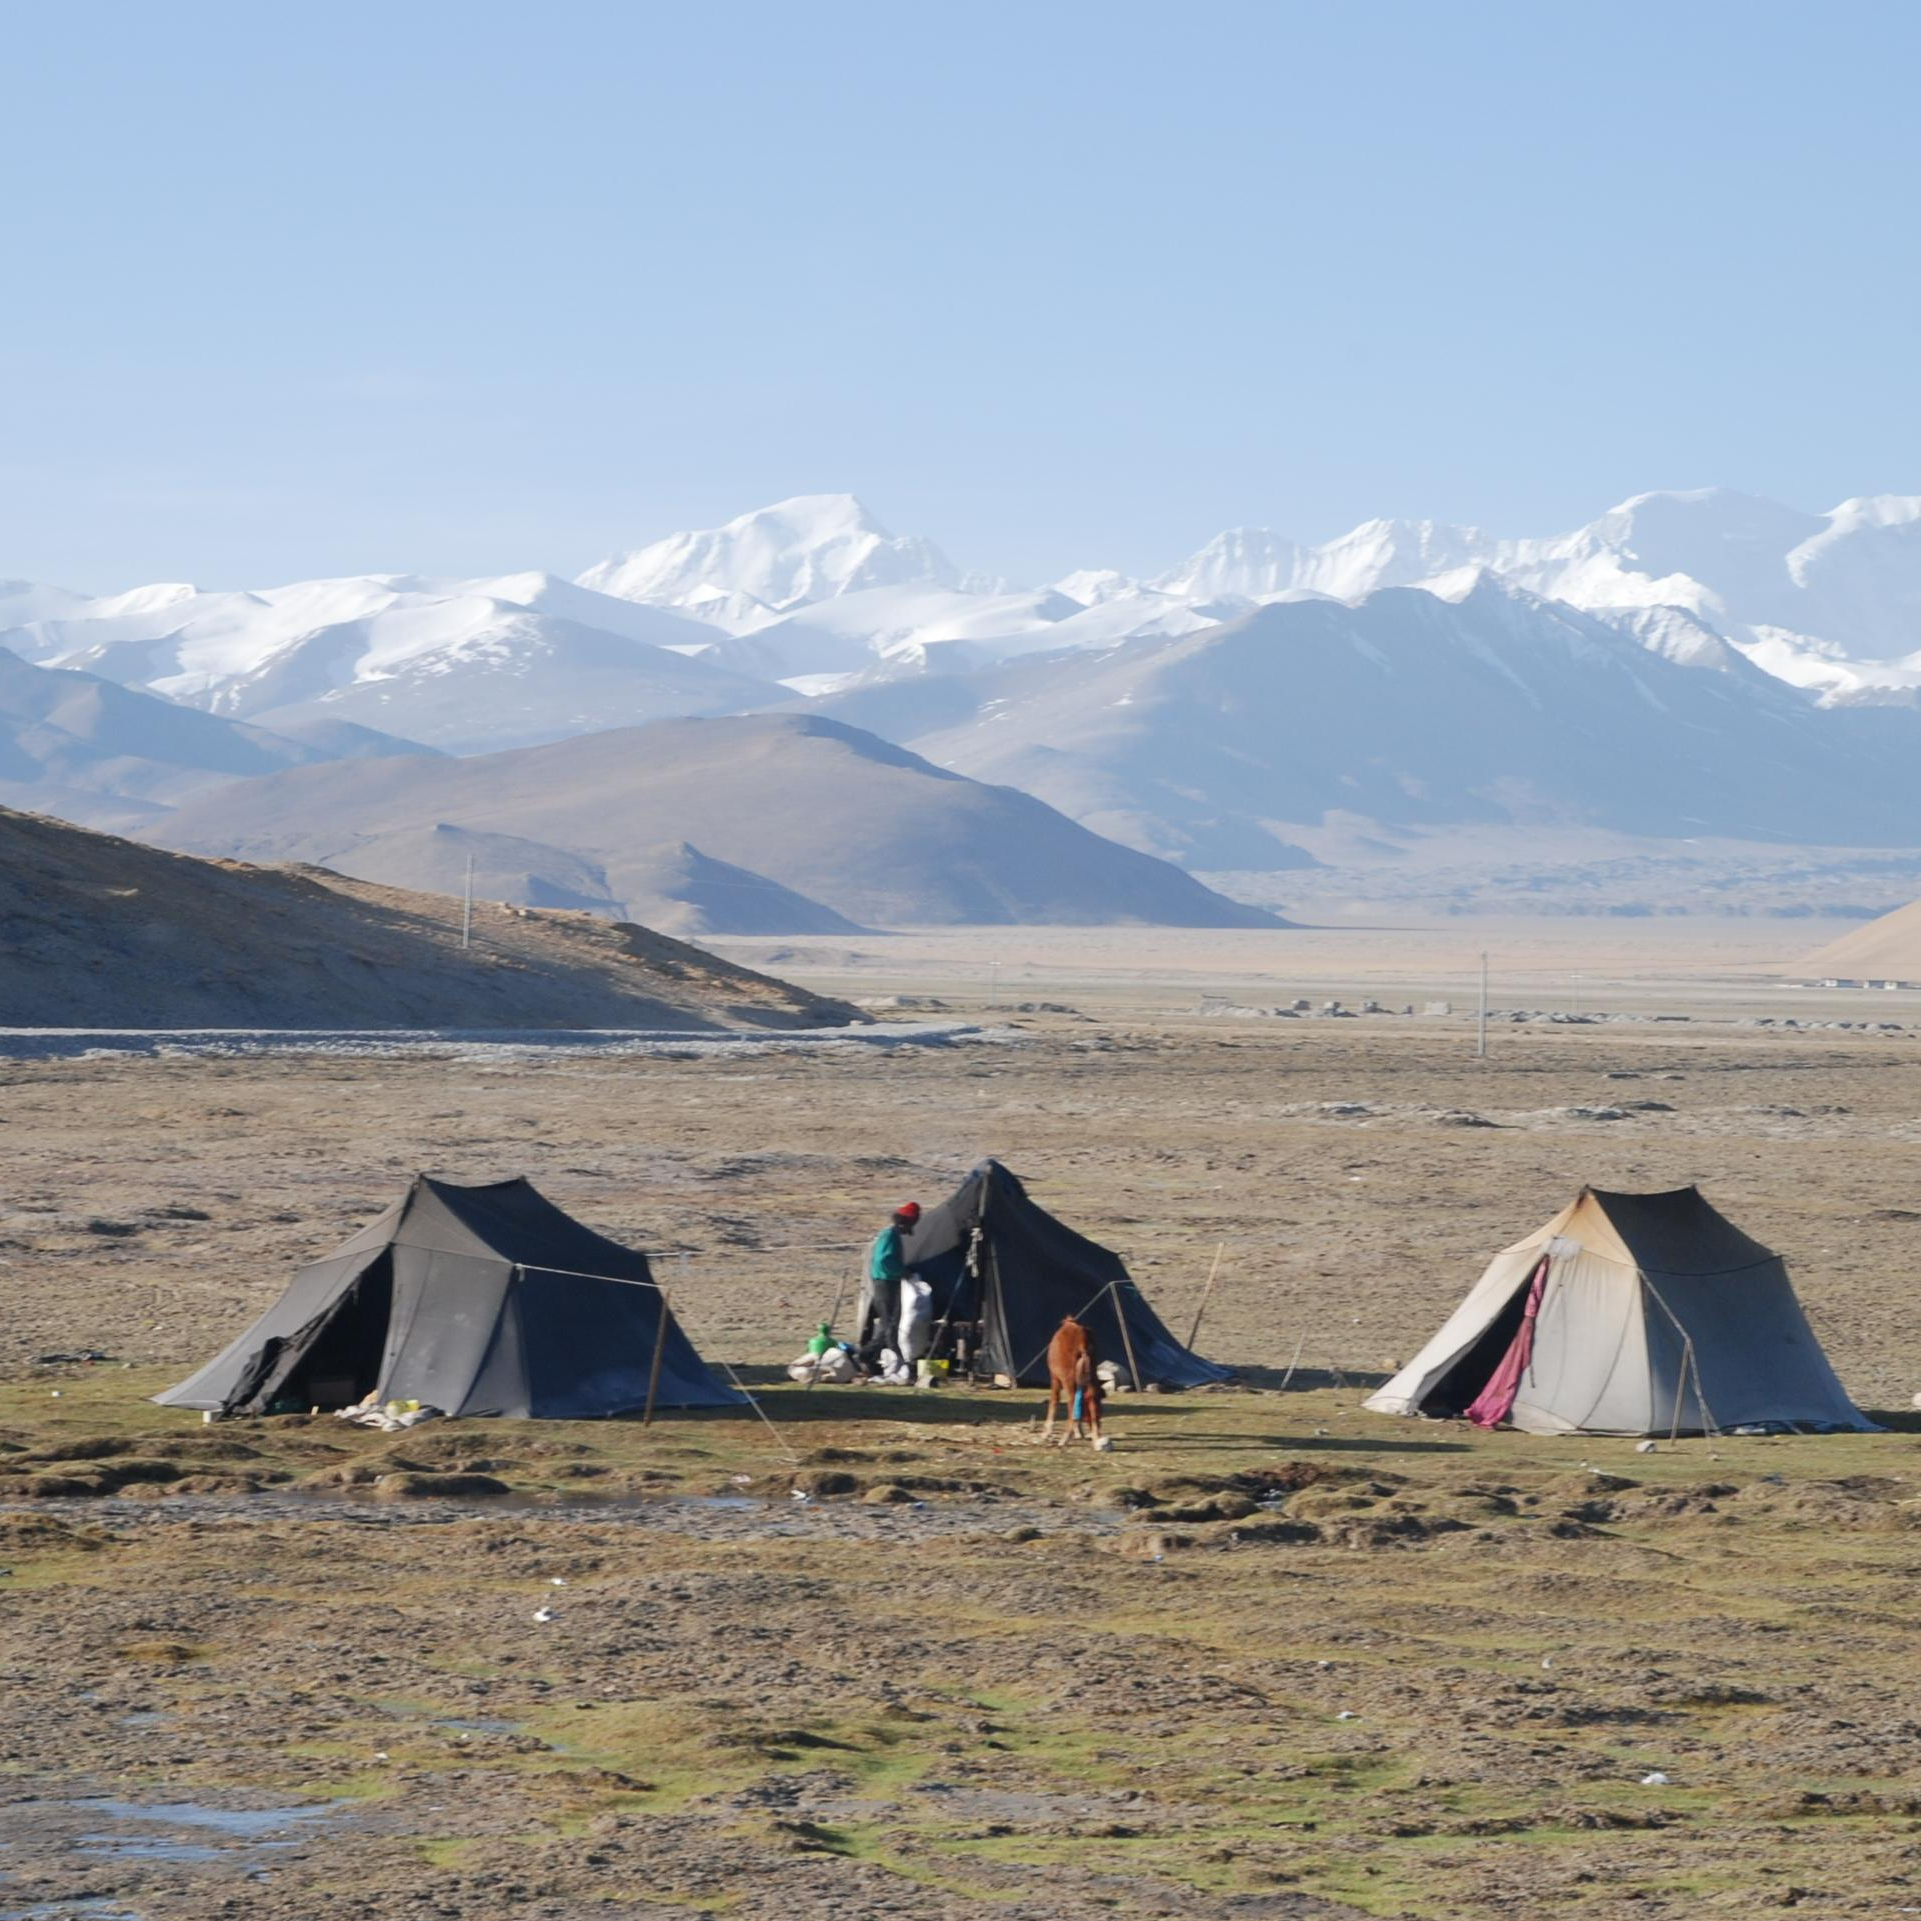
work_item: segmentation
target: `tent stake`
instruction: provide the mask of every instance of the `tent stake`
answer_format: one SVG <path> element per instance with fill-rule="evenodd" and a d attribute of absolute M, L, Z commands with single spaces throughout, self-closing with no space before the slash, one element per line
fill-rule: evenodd
<path fill-rule="evenodd" d="M 1194 1348 L 1205 1309 L 1212 1292 L 1224 1252 L 1225 1241 L 1218 1243 L 1216 1253 L 1195 1315 L 1187 1345 L 1190 1350 Z"/>
<path fill-rule="evenodd" d="M 659 1290 L 659 1308 L 647 1399 L 643 1419 L 643 1427 L 651 1426 L 654 1414 L 658 1386 L 661 1373 L 668 1319 L 669 1304 L 667 1291 L 663 1288 Z"/>

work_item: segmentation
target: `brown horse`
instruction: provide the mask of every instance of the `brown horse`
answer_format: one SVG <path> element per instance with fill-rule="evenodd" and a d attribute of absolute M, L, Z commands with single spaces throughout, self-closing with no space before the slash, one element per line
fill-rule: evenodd
<path fill-rule="evenodd" d="M 1057 1409 L 1065 1396 L 1069 1413 L 1068 1427 L 1059 1444 L 1064 1447 L 1071 1439 L 1081 1435 L 1099 1446 L 1101 1439 L 1101 1388 L 1093 1342 L 1087 1328 L 1073 1316 L 1066 1317 L 1048 1345 L 1046 1358 L 1050 1377 L 1048 1409 L 1042 1440 L 1052 1437 Z"/>

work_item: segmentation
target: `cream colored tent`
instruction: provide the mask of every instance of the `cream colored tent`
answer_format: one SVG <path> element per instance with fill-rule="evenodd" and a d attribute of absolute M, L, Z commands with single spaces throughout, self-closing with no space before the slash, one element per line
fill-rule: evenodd
<path fill-rule="evenodd" d="M 1496 1256 L 1478 1283 L 1418 1356 L 1364 1405 L 1376 1412 L 1474 1418 L 1540 1433 L 1668 1434 L 1772 1423 L 1814 1428 L 1871 1428 L 1848 1398 L 1803 1315 L 1781 1257 L 1745 1235 L 1691 1188 L 1652 1194 L 1617 1194 L 1587 1189 L 1554 1220 Z"/>

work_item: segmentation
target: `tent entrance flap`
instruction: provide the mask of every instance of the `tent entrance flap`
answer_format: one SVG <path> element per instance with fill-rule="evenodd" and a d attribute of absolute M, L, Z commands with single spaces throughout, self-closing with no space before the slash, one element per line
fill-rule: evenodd
<path fill-rule="evenodd" d="M 352 1406 L 380 1386 L 392 1313 L 393 1269 L 391 1254 L 381 1253 L 334 1303 L 334 1310 L 276 1389 L 273 1399 L 329 1411 Z"/>
<path fill-rule="evenodd" d="M 1492 1429 L 1508 1419 L 1531 1360 L 1537 1319 L 1540 1313 L 1550 1269 L 1550 1259 L 1544 1256 L 1534 1271 L 1524 1295 L 1520 1321 L 1509 1346 L 1479 1394 L 1466 1410 L 1467 1418 L 1476 1425 Z"/>
<path fill-rule="evenodd" d="M 1523 1280 L 1485 1330 L 1423 1397 L 1417 1411 L 1437 1418 L 1462 1419 L 1487 1388 L 1523 1331 L 1533 1280 L 1533 1274 Z"/>

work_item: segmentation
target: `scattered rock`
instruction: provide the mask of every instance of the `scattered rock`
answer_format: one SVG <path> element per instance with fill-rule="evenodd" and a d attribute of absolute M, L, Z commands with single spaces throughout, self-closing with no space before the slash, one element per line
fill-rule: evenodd
<path fill-rule="evenodd" d="M 796 1476 L 794 1482 L 795 1491 L 803 1495 L 824 1496 L 845 1496 L 860 1493 L 863 1484 L 858 1477 L 848 1472 L 835 1470 L 809 1470 Z"/>
<path fill-rule="evenodd" d="M 380 1499 L 420 1499 L 494 1497 L 508 1494 L 511 1490 L 508 1484 L 490 1475 L 474 1473 L 394 1472 L 380 1475 L 372 1484 L 374 1494 Z"/>

